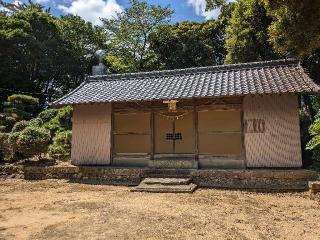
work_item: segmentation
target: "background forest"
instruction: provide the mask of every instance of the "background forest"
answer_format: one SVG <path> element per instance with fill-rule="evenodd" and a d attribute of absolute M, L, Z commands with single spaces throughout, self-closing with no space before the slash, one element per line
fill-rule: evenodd
<path fill-rule="evenodd" d="M 47 109 L 49 103 L 78 86 L 91 71 L 91 66 L 96 64 L 95 51 L 103 48 L 107 53 L 104 59 L 107 73 L 117 73 L 182 68 L 278 59 L 293 57 L 299 59 L 314 81 L 320 85 L 320 2 L 311 0 L 238 0 L 234 2 L 223 0 L 207 0 L 207 9 L 219 8 L 221 13 L 217 19 L 203 22 L 181 22 L 174 24 L 169 24 L 173 11 L 169 8 L 152 5 L 136 0 L 130 0 L 130 6 L 112 19 L 102 18 L 103 26 L 95 26 L 78 16 L 68 15 L 59 17 L 53 16 L 50 10 L 31 2 L 27 4 L 10 4 L 0 1 L 0 155 L 0 159 L 15 160 L 37 156 L 41 158 L 48 153 L 55 158 L 66 159 L 70 156 L 71 136 L 71 125 L 72 107 L 67 107 L 60 109 Z M 299 98 L 303 157 L 305 166 L 320 164 L 320 101 L 316 96 L 304 95 Z"/>

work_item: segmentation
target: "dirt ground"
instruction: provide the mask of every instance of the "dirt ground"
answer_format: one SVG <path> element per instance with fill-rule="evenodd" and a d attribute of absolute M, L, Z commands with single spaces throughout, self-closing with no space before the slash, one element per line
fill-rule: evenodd
<path fill-rule="evenodd" d="M 308 193 L 253 193 L 242 191 L 235 191 L 204 189 L 199 189 L 193 194 L 132 193 L 127 187 L 96 185 L 69 183 L 51 180 L 30 182 L 21 180 L 8 180 L 0 182 L 0 239 L 123 239 L 286 239 L 313 239 L 320 239 L 320 200 L 310 200 Z"/>

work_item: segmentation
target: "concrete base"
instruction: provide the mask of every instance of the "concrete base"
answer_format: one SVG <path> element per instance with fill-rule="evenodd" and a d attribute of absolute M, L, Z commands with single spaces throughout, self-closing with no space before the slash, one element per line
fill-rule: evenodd
<path fill-rule="evenodd" d="M 192 182 L 201 187 L 226 188 L 237 189 L 254 189 L 266 191 L 270 191 L 277 190 L 281 191 L 286 190 L 309 190 L 308 182 L 317 180 L 319 173 L 314 171 L 301 169 L 290 169 L 286 170 L 262 169 L 228 170 L 206 169 L 208 170 L 194 169 L 161 169 L 139 168 L 124 168 L 105 166 L 52 166 L 48 167 L 38 166 L 29 166 L 23 168 L 24 178 L 30 180 L 37 180 L 54 178 L 55 179 L 67 179 L 76 182 L 82 182 L 124 185 L 138 185 L 142 179 L 149 177 L 154 177 L 163 178 L 167 177 L 186 178 L 192 178 Z M 2 170 L 0 165 L 0 176 Z"/>

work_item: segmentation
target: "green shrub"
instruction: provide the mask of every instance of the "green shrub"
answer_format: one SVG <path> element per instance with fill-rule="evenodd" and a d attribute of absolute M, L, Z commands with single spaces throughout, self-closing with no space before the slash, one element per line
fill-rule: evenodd
<path fill-rule="evenodd" d="M 43 123 L 42 119 L 38 118 L 34 118 L 32 119 L 28 122 L 28 124 L 31 128 L 32 127 L 38 128 L 42 126 L 43 124 Z"/>
<path fill-rule="evenodd" d="M 9 137 L 9 134 L 7 133 L 0 133 L 0 160 L 9 160 L 11 157 L 11 149 L 8 141 Z"/>
<path fill-rule="evenodd" d="M 4 102 L 3 107 L 3 113 L 0 113 L 0 131 L 3 132 L 11 132 L 12 129 L 16 122 L 23 120 L 28 120 L 32 118 L 36 113 L 38 109 L 39 101 L 38 99 L 31 96 L 19 94 L 15 94 L 8 97 L 6 102 Z"/>
<path fill-rule="evenodd" d="M 56 117 L 58 113 L 58 109 L 48 109 L 46 110 L 45 110 L 39 113 L 38 118 L 39 118 L 44 122 L 42 123 L 46 123 L 48 122 L 52 119 Z"/>
<path fill-rule="evenodd" d="M 48 109 L 40 113 L 37 118 L 34 118 L 28 121 L 24 120 L 14 123 L 17 119 L 11 115 L 2 114 L 0 117 L 0 133 L 2 129 L 1 127 L 3 122 L 11 119 L 12 125 L 14 127 L 9 128 L 6 126 L 3 127 L 3 131 L 10 132 L 12 133 L 6 135 L 6 142 L 8 147 L 10 148 L 11 158 L 17 160 L 29 157 L 38 156 L 48 152 L 52 157 L 60 159 L 66 159 L 70 157 L 71 145 L 71 129 L 72 107 L 68 106 L 60 109 Z M 7 106 L 14 107 L 21 106 L 20 100 L 25 99 L 24 97 L 16 96 L 13 101 Z M 4 149 L 2 149 L 3 143 L 0 147 L 0 157 L 3 158 Z M 12 112 L 18 113 L 21 110 L 26 108 L 16 109 Z M 28 98 L 32 103 L 38 102 Z M 48 148 L 50 143 L 52 143 L 49 149 Z M 55 136 L 52 140 L 51 136 Z M 9 110 L 9 112 L 13 109 Z"/>
<path fill-rule="evenodd" d="M 7 102 L 5 102 L 4 107 L 4 112 L 5 112 L 7 116 L 9 116 L 13 117 L 16 121 L 23 120 L 27 120 L 33 117 L 36 112 L 39 104 L 39 99 L 28 95 L 18 94 L 13 94 L 7 98 Z"/>
<path fill-rule="evenodd" d="M 60 109 L 58 111 L 57 115 L 47 123 L 43 124 L 45 128 L 50 130 L 51 135 L 54 136 L 56 133 L 68 130 L 71 130 L 72 126 L 72 121 L 71 123 L 72 116 L 72 112 L 73 110 L 71 106 L 67 106 Z"/>
<path fill-rule="evenodd" d="M 312 157 L 314 161 L 320 162 L 320 118 L 317 118 L 312 124 L 309 129 L 309 131 L 311 138 L 307 144 L 306 147 L 307 150 L 312 150 Z M 318 114 L 317 115 L 318 117 Z"/>
<path fill-rule="evenodd" d="M 6 126 L 0 125 L 0 133 L 2 133 L 6 131 Z"/>
<path fill-rule="evenodd" d="M 0 132 L 6 132 L 7 127 L 6 126 L 6 120 L 5 122 L 6 116 L 5 115 L 0 113 Z"/>
<path fill-rule="evenodd" d="M 10 96 L 9 96 L 7 100 L 9 102 L 22 103 L 26 104 L 35 105 L 39 104 L 39 99 L 37 98 L 35 98 L 29 95 L 18 94 L 14 94 Z"/>
<path fill-rule="evenodd" d="M 21 132 L 13 132 L 9 135 L 8 142 L 9 144 L 12 149 L 13 153 L 17 153 L 18 151 L 18 142 L 19 136 Z"/>
<path fill-rule="evenodd" d="M 0 132 L 10 132 L 12 128 L 16 121 L 14 120 L 16 119 L 10 116 L 4 115 L 6 114 L 1 113 L 0 116 Z"/>
<path fill-rule="evenodd" d="M 72 132 L 70 131 L 64 131 L 56 134 L 56 135 L 53 139 L 53 144 L 50 145 L 48 151 L 49 155 L 54 158 L 59 159 L 68 159 L 70 156 L 71 152 L 71 148 Z"/>
<path fill-rule="evenodd" d="M 6 127 L 7 125 L 8 129 L 12 129 L 12 128 L 14 125 L 16 121 L 16 119 L 14 117 L 8 116 L 6 118 Z"/>
<path fill-rule="evenodd" d="M 27 127 L 28 127 L 29 123 L 27 122 L 29 121 L 23 120 L 21 121 L 20 121 L 16 123 L 15 124 L 13 127 L 11 132 L 13 133 L 15 132 L 19 132 L 23 130 Z"/>
<path fill-rule="evenodd" d="M 14 147 L 14 148 L 21 156 L 26 157 L 40 156 L 42 153 L 46 153 L 47 151 L 50 139 L 50 135 L 49 131 L 43 128 L 32 127 L 30 126 L 20 132 L 11 134 L 9 138 L 9 142 L 11 142 Z"/>

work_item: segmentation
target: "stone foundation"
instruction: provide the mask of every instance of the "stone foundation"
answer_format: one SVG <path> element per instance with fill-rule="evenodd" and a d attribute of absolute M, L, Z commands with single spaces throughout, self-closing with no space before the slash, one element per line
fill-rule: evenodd
<path fill-rule="evenodd" d="M 308 190 L 308 181 L 312 180 L 317 179 L 318 173 L 314 171 L 300 169 L 294 170 L 285 170 L 253 169 L 251 170 L 201 170 L 193 172 L 192 176 L 193 178 L 193 182 L 203 187 L 223 188 L 240 189 L 251 189 L 272 191 L 273 190 L 277 191 L 290 190 Z"/>
<path fill-rule="evenodd" d="M 308 182 L 316 180 L 320 174 L 314 171 L 301 169 L 291 170 L 252 169 L 243 170 L 213 170 L 184 170 L 180 177 L 191 177 L 194 183 L 201 187 L 223 188 L 236 189 L 248 189 L 269 191 L 308 190 Z M 28 180 L 59 179 L 65 179 L 74 182 L 85 182 L 99 184 L 128 185 L 133 186 L 139 184 L 141 180 L 155 174 L 155 170 L 150 171 L 150 168 L 124 168 L 112 167 L 72 166 L 51 166 L 47 167 L 29 166 L 23 168 L 24 178 Z M 171 177 L 175 175 L 175 171 L 171 169 L 169 170 L 159 170 L 158 176 L 163 177 Z"/>
<path fill-rule="evenodd" d="M 5 165 L 0 165 L 0 179 L 3 178 L 24 178 L 24 175 L 23 166 L 16 166 L 12 164 L 7 164 Z"/>
<path fill-rule="evenodd" d="M 143 169 L 135 168 L 121 168 L 105 167 L 101 166 L 97 167 L 87 166 L 78 166 L 58 167 L 55 166 L 51 167 L 24 167 L 25 179 L 30 180 L 58 179 L 64 179 L 72 181 L 78 181 L 92 183 L 110 184 L 117 185 L 138 185 L 142 178 L 143 174 Z"/>
<path fill-rule="evenodd" d="M 150 168 L 163 169 L 197 169 L 198 167 L 198 161 L 192 160 L 186 159 L 188 160 L 173 160 L 167 159 L 169 160 L 163 159 L 159 159 L 155 160 L 150 160 L 148 164 L 148 165 Z"/>

